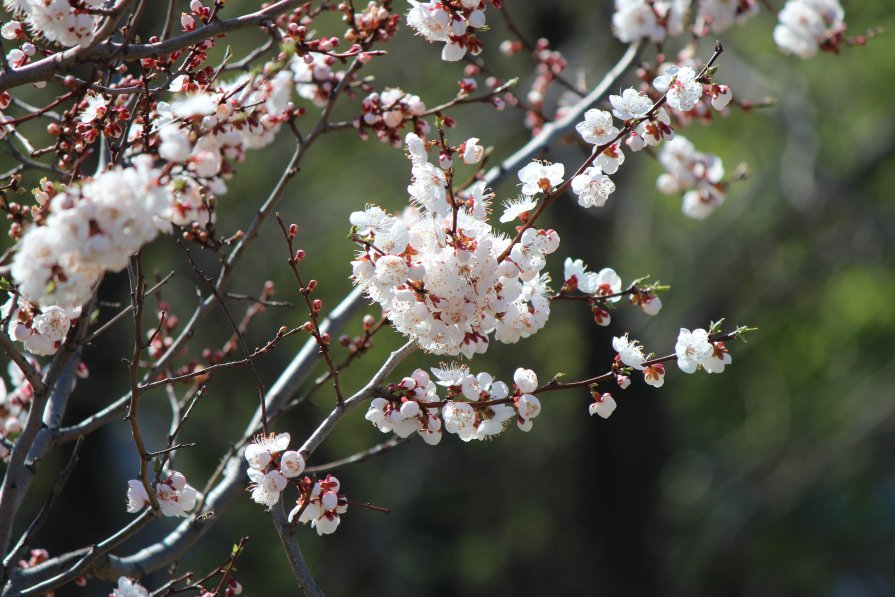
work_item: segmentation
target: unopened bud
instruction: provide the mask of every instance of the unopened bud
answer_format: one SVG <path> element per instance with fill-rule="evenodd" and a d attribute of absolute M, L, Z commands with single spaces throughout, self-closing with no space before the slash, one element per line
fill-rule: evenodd
<path fill-rule="evenodd" d="M 452 167 L 452 159 L 449 153 L 445 152 L 441 152 L 439 155 L 439 164 L 441 168 L 446 170 Z"/>

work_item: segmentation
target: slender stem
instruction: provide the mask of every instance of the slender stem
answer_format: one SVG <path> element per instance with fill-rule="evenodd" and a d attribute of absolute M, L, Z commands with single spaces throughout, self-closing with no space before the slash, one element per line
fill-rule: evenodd
<path fill-rule="evenodd" d="M 138 420 L 138 403 L 140 395 L 139 378 L 139 362 L 143 350 L 142 331 L 142 318 L 145 293 L 142 260 L 142 250 L 133 259 L 133 267 L 128 268 L 131 278 L 131 298 L 134 323 L 134 346 L 130 368 L 130 383 L 131 391 L 127 417 L 139 459 L 139 469 L 138 478 L 142 484 L 147 495 L 153 512 L 159 509 L 158 500 L 148 475 L 148 465 L 150 457 L 144 443 Z"/>
<path fill-rule="evenodd" d="M 288 230 L 278 212 L 276 217 L 287 244 L 290 256 L 288 262 L 299 286 L 299 292 L 303 297 L 306 303 L 312 328 L 311 332 L 313 337 L 318 343 L 321 355 L 330 371 L 337 402 L 341 404 L 343 400 L 342 393 L 339 382 L 339 371 L 332 360 L 329 349 L 330 340 L 321 333 L 317 310 L 311 298 L 312 288 L 306 286 L 298 270 L 298 260 L 293 242 L 293 236 Z"/>

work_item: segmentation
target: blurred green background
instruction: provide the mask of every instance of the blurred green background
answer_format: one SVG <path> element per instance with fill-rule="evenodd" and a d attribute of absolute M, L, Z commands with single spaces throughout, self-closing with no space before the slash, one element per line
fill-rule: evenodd
<path fill-rule="evenodd" d="M 678 327 L 702 327 L 719 318 L 759 328 L 748 344 L 732 343 L 733 365 L 721 375 L 685 375 L 670 366 L 665 387 L 658 391 L 636 380 L 627 391 L 613 390 L 620 407 L 608 421 L 588 417 L 586 393 L 549 396 L 531 434 L 512 428 L 494 442 L 464 444 L 450 435 L 434 449 L 416 439 L 370 461 L 336 471 L 350 499 L 390 507 L 391 516 L 352 508 L 332 537 L 299 528 L 302 547 L 321 586 L 331 595 L 782 595 L 879 596 L 895 594 L 895 404 L 895 249 L 895 119 L 892 112 L 895 42 L 887 32 L 861 47 L 807 61 L 781 56 L 770 39 L 775 17 L 764 11 L 744 26 L 719 36 L 726 48 L 717 79 L 730 84 L 737 98 L 776 98 L 777 106 L 689 127 L 684 133 L 699 149 L 720 155 L 730 173 L 743 161 L 752 175 L 731 188 L 727 201 L 707 222 L 691 222 L 680 213 L 680 198 L 661 196 L 654 186 L 660 166 L 645 154 L 630 154 L 615 179 L 618 189 L 604 209 L 584 211 L 569 197 L 547 215 L 564 240 L 549 269 L 561 278 L 563 256 L 581 257 L 594 269 L 611 265 L 626 282 L 647 273 L 672 286 L 659 317 L 649 319 L 632 306 L 615 311 L 611 328 L 596 328 L 588 311 L 575 303 L 555 304 L 548 329 L 515 346 L 494 345 L 472 365 L 508 381 L 517 365 L 535 369 L 544 381 L 560 370 L 574 379 L 605 370 L 613 355 L 610 337 L 629 331 L 655 353 L 671 352 Z M 314 146 L 280 209 L 286 221 L 300 224 L 299 245 L 308 252 L 302 271 L 320 280 L 320 295 L 330 307 L 350 288 L 348 214 L 371 202 L 395 210 L 405 205 L 410 166 L 402 152 L 347 131 Z M 126 422 L 90 437 L 73 481 L 41 539 L 52 554 L 97 540 L 129 520 L 123 505 L 126 480 L 135 477 L 136 462 Z M 569 76 L 593 84 L 624 50 L 609 32 L 611 2 L 505 0 L 520 28 L 532 38 L 545 37 L 570 60 Z M 245 495 L 177 568 L 205 572 L 223 560 L 242 535 L 251 537 L 236 574 L 250 596 L 294 594 L 294 583 L 268 516 Z M 180 456 L 177 465 L 200 488 L 230 440 L 238 437 L 258 398 L 248 370 L 215 375 L 182 439 L 201 443 Z M 403 28 L 385 56 L 363 71 L 383 86 L 399 86 L 433 106 L 453 96 L 463 65 L 439 63 L 439 50 Z M 291 155 L 291 137 L 284 132 L 275 145 L 249 154 L 221 200 L 218 227 L 225 235 L 245 225 Z M 121 395 L 128 386 L 123 362 L 132 333 L 126 322 L 86 355 L 93 375 L 77 388 L 69 419 L 74 421 Z M 229 290 L 257 295 L 265 279 L 276 281 L 280 300 L 297 298 L 276 222 L 269 221 Z M 497 160 L 527 140 L 521 112 L 477 105 L 458 108 L 454 144 L 474 135 L 493 148 Z M 171 238 L 161 238 L 147 254 L 159 273 L 179 272 L 161 296 L 183 320 L 195 305 L 196 282 Z M 316 464 L 347 455 L 387 439 L 365 422 L 362 409 L 352 413 L 312 459 Z M 895 3 L 851 2 L 846 7 L 850 34 L 895 26 Z M 485 52 L 500 73 L 530 82 L 532 63 L 523 55 L 508 61 L 496 49 L 506 33 L 491 7 Z M 334 397 L 322 390 L 314 400 L 274 426 L 303 438 L 328 411 Z M 266 310 L 246 337 L 259 346 L 282 325 L 299 325 L 306 315 L 298 308 Z M 355 389 L 401 339 L 390 330 L 376 337 L 376 350 L 345 374 L 344 387 Z M 143 408 L 150 441 L 163 446 L 168 416 L 162 392 Z M 191 345 L 191 356 L 228 338 L 229 325 L 218 311 Z M 291 338 L 258 365 L 269 385 L 301 343 Z M 28 508 L 36 511 L 66 456 L 64 449 L 45 464 Z M 586 157 L 577 143 L 556 146 L 547 157 L 571 167 Z M 175 521 L 161 520 L 119 552 L 127 554 L 172 529 Z M 106 301 L 127 301 L 126 279 L 118 275 L 102 291 Z M 442 360 L 418 354 L 398 370 L 397 377 Z M 261 37 L 243 32 L 231 40 L 239 56 Z M 337 118 L 357 114 L 360 97 L 339 102 Z M 92 582 L 86 589 L 64 589 L 57 594 L 103 594 L 108 588 Z M 340 24 L 320 21 L 319 33 L 341 33 Z M 230 1 L 228 15 L 257 3 Z M 499 198 L 512 196 L 514 182 L 496 188 Z M 164 571 L 146 581 L 152 587 L 164 582 Z M 712 40 L 705 40 L 698 55 L 710 56 Z"/>

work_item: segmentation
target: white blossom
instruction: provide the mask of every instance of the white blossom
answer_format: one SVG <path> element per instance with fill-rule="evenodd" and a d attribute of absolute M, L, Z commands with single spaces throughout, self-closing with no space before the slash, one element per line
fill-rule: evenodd
<path fill-rule="evenodd" d="M 703 34 L 723 32 L 735 24 L 741 23 L 751 16 L 757 14 L 759 6 L 757 1 L 753 0 L 699 0 L 696 22 Z"/>
<path fill-rule="evenodd" d="M 672 108 L 686 112 L 692 110 L 703 95 L 703 85 L 696 80 L 697 74 L 690 66 L 679 67 L 672 65 L 666 70 L 664 74 L 654 79 L 653 85 L 660 93 L 666 93 L 667 104 Z"/>
<path fill-rule="evenodd" d="M 609 98 L 614 116 L 624 121 L 642 118 L 652 109 L 653 105 L 652 100 L 638 91 L 632 88 L 628 88 L 623 91 L 621 96 L 617 95 L 610 95 Z"/>
<path fill-rule="evenodd" d="M 658 43 L 663 41 L 669 36 L 677 35 L 683 31 L 684 23 L 684 18 L 690 5 L 690 0 L 616 0 L 612 21 L 614 33 L 619 40 L 628 43 L 643 39 Z"/>
<path fill-rule="evenodd" d="M 78 306 L 87 302 L 96 283 L 105 271 L 119 271 L 127 265 L 129 257 L 169 227 L 165 218 L 171 204 L 171 194 L 159 185 L 160 171 L 152 167 L 151 158 L 141 156 L 132 166 L 105 171 L 80 187 L 70 188 L 54 197 L 50 203 L 50 212 L 45 225 L 28 228 L 19 244 L 12 265 L 11 272 L 23 296 L 31 302 L 41 306 Z"/>
<path fill-rule="evenodd" d="M 617 352 L 622 363 L 627 366 L 639 370 L 644 368 L 643 363 L 646 358 L 643 351 L 643 347 L 635 340 L 629 340 L 627 333 L 623 336 L 619 337 L 613 337 L 612 344 L 614 349 Z"/>
<path fill-rule="evenodd" d="M 714 347 L 708 339 L 708 333 L 703 329 L 696 329 L 692 331 L 685 328 L 681 328 L 675 347 L 675 353 L 677 357 L 677 363 L 679 367 L 683 372 L 691 374 L 695 372 L 700 365 L 704 366 L 707 360 L 713 356 L 714 352 Z"/>
<path fill-rule="evenodd" d="M 534 211 L 537 206 L 537 199 L 530 196 L 522 195 L 515 199 L 505 202 L 503 207 L 504 211 L 499 220 L 502 223 L 508 223 L 520 218 L 524 215 Z"/>
<path fill-rule="evenodd" d="M 644 367 L 643 371 L 645 383 L 659 389 L 664 384 L 665 370 L 663 363 L 658 363 Z"/>
<path fill-rule="evenodd" d="M 603 207 L 608 199 L 609 195 L 615 191 L 615 184 L 609 177 L 604 174 L 599 166 L 592 166 L 587 168 L 584 172 L 574 177 L 571 186 L 573 191 L 578 197 L 578 204 L 585 208 L 596 207 Z"/>
<path fill-rule="evenodd" d="M 797 55 L 802 58 L 811 58 L 825 44 L 833 41 L 845 30 L 844 11 L 838 0 L 788 0 L 778 14 L 778 23 L 773 32 L 774 41 L 784 53 Z"/>
<path fill-rule="evenodd" d="M 470 165 L 480 162 L 484 155 L 484 148 L 478 144 L 479 138 L 472 137 L 466 141 L 463 145 L 462 159 L 465 164 Z"/>
<path fill-rule="evenodd" d="M 564 176 L 564 165 L 560 163 L 552 163 L 546 162 L 532 161 L 521 169 L 518 173 L 519 180 L 523 183 L 521 191 L 525 195 L 532 196 L 540 192 L 547 193 L 553 188 L 561 184 Z"/>
<path fill-rule="evenodd" d="M 181 473 L 173 471 L 168 474 L 166 479 L 158 482 L 155 488 L 156 498 L 160 511 L 164 516 L 173 517 L 185 517 L 195 507 L 198 495 L 197 491 L 186 483 L 186 479 Z M 128 500 L 127 509 L 128 513 L 135 513 L 151 503 L 142 482 L 138 480 L 130 480 L 128 484 L 128 490 L 127 494 Z"/>
<path fill-rule="evenodd" d="M 303 485 L 302 497 L 297 504 L 289 513 L 288 520 L 291 524 L 298 515 L 298 522 L 305 524 L 310 523 L 311 527 L 315 529 L 319 535 L 330 534 L 335 532 L 341 521 L 341 515 L 347 512 L 348 502 L 346 496 L 339 494 L 340 484 L 337 478 L 329 473 L 324 480 L 313 482 L 306 477 L 306 485 Z"/>
<path fill-rule="evenodd" d="M 118 579 L 117 587 L 112 590 L 112 597 L 149 597 L 150 595 L 149 591 L 141 585 L 136 580 L 132 580 L 123 576 Z"/>
<path fill-rule="evenodd" d="M 725 200 L 723 183 L 724 169 L 721 159 L 716 156 L 697 151 L 691 142 L 682 136 L 677 136 L 665 144 L 659 154 L 659 161 L 667 171 L 657 179 L 657 185 L 660 191 L 667 194 L 685 191 L 682 207 L 684 214 L 695 219 L 705 219 Z"/>
<path fill-rule="evenodd" d="M 143 484 L 140 480 L 128 480 L 127 503 L 127 513 L 137 513 L 150 503 L 148 495 Z"/>
<path fill-rule="evenodd" d="M 722 342 L 714 342 L 712 345 L 713 351 L 711 356 L 702 362 L 702 366 L 707 373 L 719 373 L 723 372 L 726 366 L 732 363 L 732 357 Z"/>
<path fill-rule="evenodd" d="M 514 382 L 519 390 L 524 394 L 529 394 L 535 391 L 538 386 L 538 378 L 533 370 L 522 368 L 518 368 L 514 373 Z"/>
<path fill-rule="evenodd" d="M 608 267 L 602 269 L 594 275 L 592 283 L 595 287 L 594 295 L 598 296 L 607 296 L 619 294 L 622 290 L 622 280 L 613 269 Z M 620 300 L 622 296 L 612 296 L 604 300 L 607 302 L 613 303 Z"/>
<path fill-rule="evenodd" d="M 609 417 L 614 411 L 617 405 L 613 397 L 608 393 L 603 393 L 604 394 L 595 397 L 595 402 L 591 403 L 588 409 L 591 416 L 596 414 L 605 419 Z"/>
<path fill-rule="evenodd" d="M 15 13 L 22 14 L 33 33 L 64 46 L 69 47 L 90 42 L 95 27 L 101 16 L 92 14 L 81 8 L 77 8 L 67 0 L 4 0 L 7 9 Z M 84 8 L 97 9 L 104 7 L 104 0 L 84 0 L 81 4 Z"/>
<path fill-rule="evenodd" d="M 469 358 L 488 349 L 491 335 L 502 342 L 513 343 L 542 329 L 549 316 L 549 278 L 541 274 L 546 265 L 546 256 L 558 249 L 559 237 L 553 230 L 527 229 L 512 247 L 508 238 L 497 232 L 487 222 L 490 193 L 486 199 L 484 185 L 473 189 L 473 202 L 463 201 L 455 216 L 445 197 L 443 170 L 423 159 L 416 136 L 407 135 L 415 180 L 409 189 L 413 205 L 400 216 L 388 216 L 373 205 L 351 215 L 351 222 L 372 236 L 376 251 L 365 245 L 352 264 L 354 282 L 363 286 L 369 297 L 381 305 L 395 327 L 404 334 L 415 338 L 424 349 L 435 354 L 461 354 Z M 534 201 L 521 199 L 513 204 L 503 219 L 513 218 L 535 207 Z"/>
<path fill-rule="evenodd" d="M 613 124 L 612 115 L 608 112 L 596 109 L 590 109 L 585 112 L 584 117 L 584 121 L 576 124 L 576 129 L 586 143 L 597 145 L 602 145 L 610 142 L 618 135 L 619 131 Z"/>

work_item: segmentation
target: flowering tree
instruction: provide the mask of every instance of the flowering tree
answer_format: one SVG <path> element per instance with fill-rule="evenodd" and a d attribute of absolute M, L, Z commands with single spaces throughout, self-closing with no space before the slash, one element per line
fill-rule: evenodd
<path fill-rule="evenodd" d="M 668 373 L 721 373 L 733 360 L 726 344 L 750 330 L 709 321 L 689 325 L 654 353 L 620 329 L 610 338 L 617 357 L 585 379 L 566 381 L 558 371 L 534 371 L 526 365 L 495 375 L 477 369 L 474 356 L 528 339 L 547 325 L 553 307 L 588 308 L 597 326 L 608 326 L 618 308 L 638 308 L 646 317 L 659 315 L 666 286 L 645 276 L 626 282 L 613 269 L 562 254 L 560 232 L 544 225 L 547 210 L 599 209 L 617 189 L 611 177 L 634 155 L 657 159 L 665 171 L 656 182 L 661 192 L 682 196 L 682 218 L 707 219 L 744 172 L 726 173 L 720 158 L 700 151 L 680 133 L 690 124 L 753 109 L 757 103 L 734 97 L 730 81 L 722 81 L 723 45 L 713 39 L 772 5 L 751 0 L 616 0 L 611 32 L 628 48 L 596 85 L 570 79 L 568 61 L 545 40 L 532 41 L 510 20 L 511 5 L 495 0 L 445 0 L 396 6 L 388 0 L 359 5 L 282 0 L 242 11 L 222 0 L 162 3 L 167 12 L 158 29 L 144 34 L 154 4 L 143 0 L 7 0 L 0 82 L 0 135 L 17 161 L 0 182 L 13 245 L 3 258 L 5 293 L 0 340 L 9 359 L 10 390 L 2 383 L 2 455 L 7 465 L 0 496 L 3 595 L 38 595 L 93 578 L 117 583 L 114 595 L 147 595 L 140 578 L 177 560 L 204 536 L 234 500 L 251 500 L 268 510 L 298 584 L 306 594 L 322 594 L 304 561 L 294 527 L 306 523 L 320 535 L 334 533 L 349 509 L 388 510 L 353 500 L 332 471 L 393 448 L 412 436 L 436 446 L 447 432 L 465 442 L 531 429 L 543 406 L 561 392 L 580 397 L 589 415 L 612 416 L 619 393 L 637 380 L 659 389 Z M 351 276 L 356 288 L 334 307 L 325 306 L 305 265 L 319 249 L 303 246 L 302 228 L 276 213 L 309 150 L 320 140 L 352 129 L 363 143 L 377 140 L 403 151 L 409 160 L 408 203 L 394 213 L 355 197 L 346 214 L 356 258 L 333 276 Z M 92 433 L 126 419 L 140 467 L 113 487 L 134 519 L 105 539 L 51 556 L 34 544 L 37 530 L 77 462 L 77 451 Z M 193 445 L 178 439 L 219 370 L 242 369 L 256 386 L 256 410 L 210 476 L 188 479 L 174 468 L 175 456 Z M 249 248 L 261 234 L 278 234 L 283 252 L 270 266 L 290 269 L 301 325 L 265 330 L 266 342 L 252 347 L 245 337 L 261 309 L 280 306 L 268 284 L 256 298 L 228 290 Z M 459 77 L 456 95 L 433 101 L 364 75 L 365 66 L 388 59 L 389 42 L 404 28 L 440 46 L 444 76 Z M 82 354 L 121 319 L 131 320 L 132 352 L 124 356 L 129 385 L 95 413 L 63 424 L 75 384 L 91 369 Z M 783 52 L 804 58 L 866 41 L 845 36 L 844 12 L 837 0 L 788 0 L 779 10 L 772 37 Z M 294 138 L 294 153 L 252 219 L 236 229 L 218 229 L 218 209 L 227 210 L 227 187 L 248 152 L 268 146 L 278 134 Z M 151 281 L 146 263 L 154 249 L 176 235 L 185 273 L 195 279 L 200 301 L 182 323 L 174 314 L 190 307 L 146 303 L 172 276 Z M 532 139 L 519 148 L 488 147 L 487 135 L 457 139 L 458 107 L 470 103 L 482 110 L 518 109 Z M 346 416 L 366 408 L 365 418 L 389 439 L 337 462 L 317 463 L 314 453 Z M 158 593 L 239 594 L 233 567 L 245 547 L 242 541 L 209 573 L 174 574 Z M 74 442 L 73 456 L 41 512 L 25 521 L 21 509 L 48 453 Z M 308 339 L 269 388 L 255 363 L 294 335 Z M 279 418 L 312 398 L 332 409 L 302 438 L 282 427 Z M 495 73 L 488 55 L 497 51 L 536 63 L 529 90 Z M 165 538 L 123 555 L 118 548 L 161 517 L 184 518 Z M 104 281 L 127 271 L 130 304 L 114 312 L 96 296 Z M 169 409 L 167 444 L 154 446 L 143 435 L 142 413 Z M 544 151 L 570 135 L 586 150 L 580 164 L 544 161 Z M 241 57 L 222 50 L 229 35 L 239 30 L 262 31 L 267 40 Z M 197 329 L 213 321 L 228 328 L 229 340 L 218 348 L 194 346 Z M 360 359 L 377 362 L 375 373 L 359 388 L 348 388 L 339 375 Z M 403 346 L 385 356 L 373 349 L 374 336 L 392 333 L 406 338 Z M 432 356 L 428 368 L 404 369 L 404 360 L 417 350 Z M 499 201 L 493 189 L 506 179 L 517 179 L 516 191 Z M 361 328 L 354 336 L 341 334 L 350 319 L 365 308 Z M 487 24 L 500 21 L 510 38 L 494 39 Z M 33 122 L 46 123 L 45 132 L 25 130 Z M 34 201 L 13 200 L 30 189 Z M 546 98 L 562 93 L 557 109 Z M 337 107 L 353 116 L 336 120 Z M 310 379 L 318 363 L 325 373 Z M 560 203 L 573 196 L 579 207 Z"/>

